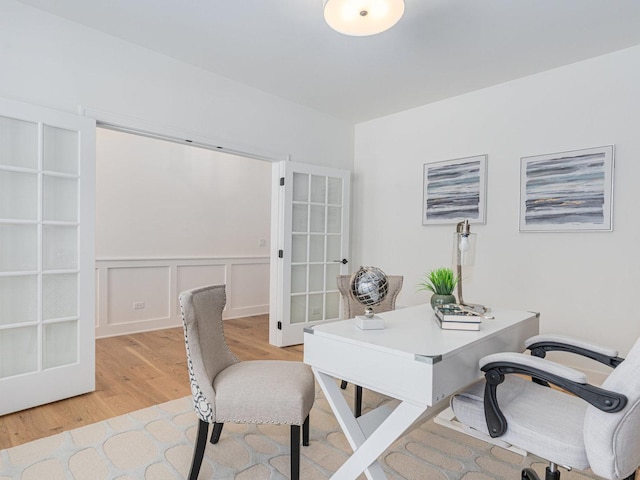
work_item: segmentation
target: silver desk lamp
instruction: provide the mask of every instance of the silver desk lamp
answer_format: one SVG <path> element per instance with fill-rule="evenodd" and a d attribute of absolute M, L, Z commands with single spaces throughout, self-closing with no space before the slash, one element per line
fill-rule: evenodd
<path fill-rule="evenodd" d="M 458 278 L 457 289 L 458 303 L 481 313 L 487 312 L 487 308 L 481 305 L 475 304 L 470 304 L 464 301 L 463 296 L 463 266 L 472 266 L 475 261 L 476 239 L 476 234 L 471 233 L 469 221 L 465 220 L 458 223 L 454 235 L 453 261 L 456 266 L 456 274 Z"/>

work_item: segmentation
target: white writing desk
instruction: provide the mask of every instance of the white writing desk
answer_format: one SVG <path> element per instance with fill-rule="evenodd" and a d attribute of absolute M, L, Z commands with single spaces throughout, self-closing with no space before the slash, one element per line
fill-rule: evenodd
<path fill-rule="evenodd" d="M 539 315 L 535 313 L 494 309 L 491 313 L 496 319 L 483 320 L 480 331 L 441 330 L 429 305 L 422 305 L 378 314 L 385 320 L 385 330 L 360 330 L 353 319 L 318 325 L 304 332 L 304 362 L 310 365 L 354 453 L 331 478 L 335 480 L 354 480 L 364 471 L 369 480 L 383 480 L 387 477 L 376 459 L 415 422 L 430 415 L 436 405 L 454 393 L 480 378 L 478 360 L 488 354 L 505 351 L 524 351 L 524 340 L 539 332 Z M 356 419 L 335 380 L 340 379 L 400 400 L 395 409 L 383 406 Z"/>

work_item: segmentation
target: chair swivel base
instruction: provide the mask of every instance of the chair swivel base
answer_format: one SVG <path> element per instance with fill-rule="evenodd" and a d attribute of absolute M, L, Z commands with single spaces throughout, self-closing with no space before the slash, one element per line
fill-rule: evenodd
<path fill-rule="evenodd" d="M 560 480 L 560 472 L 552 462 L 551 469 L 548 465 L 545 470 L 545 480 Z M 533 469 L 529 468 L 524 468 L 522 472 L 521 480 L 541 480 L 537 474 Z M 635 480 L 636 477 L 635 472 L 628 476 L 623 480 Z"/>
<path fill-rule="evenodd" d="M 537 474 L 532 468 L 526 468 L 522 470 L 521 480 L 541 480 Z M 546 467 L 545 472 L 545 480 L 560 480 L 560 471 L 555 468 L 555 466 L 553 470 L 549 467 Z"/>

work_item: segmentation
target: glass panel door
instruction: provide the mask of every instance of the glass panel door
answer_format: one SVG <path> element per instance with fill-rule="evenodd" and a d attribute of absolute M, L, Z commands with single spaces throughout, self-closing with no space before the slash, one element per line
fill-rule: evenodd
<path fill-rule="evenodd" d="M 274 202 L 278 202 L 278 209 L 274 209 L 274 215 L 281 215 L 280 228 L 271 244 L 278 246 L 278 255 L 272 263 L 272 284 L 270 343 L 280 346 L 302 343 L 304 326 L 340 318 L 340 298 L 335 277 L 347 271 L 346 262 L 348 255 L 348 224 L 350 175 L 347 171 L 289 162 L 283 162 L 273 167 L 278 171 L 275 179 L 280 187 L 272 196 Z"/>
<path fill-rule="evenodd" d="M 93 246 L 95 121 L 89 119 L 0 98 L 0 391 L 12 393 L 0 396 L 0 415 L 94 390 L 94 263 Z"/>

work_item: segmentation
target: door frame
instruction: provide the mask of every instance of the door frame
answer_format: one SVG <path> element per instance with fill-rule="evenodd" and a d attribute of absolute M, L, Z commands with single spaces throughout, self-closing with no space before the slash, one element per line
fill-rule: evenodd
<path fill-rule="evenodd" d="M 81 115 L 95 119 L 97 127 L 105 128 L 114 130 L 187 145 L 226 153 L 269 162 L 271 163 L 290 159 L 290 154 L 249 147 L 212 137 L 205 136 L 194 132 L 157 124 L 141 119 L 81 105 L 79 109 Z"/>

